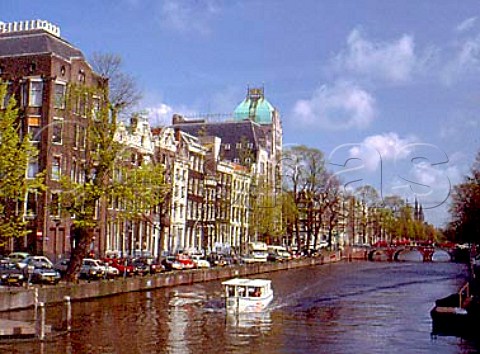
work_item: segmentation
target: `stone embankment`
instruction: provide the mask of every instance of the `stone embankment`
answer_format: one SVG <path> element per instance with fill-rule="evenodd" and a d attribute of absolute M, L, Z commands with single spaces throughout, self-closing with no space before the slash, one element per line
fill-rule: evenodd
<path fill-rule="evenodd" d="M 160 288 L 238 277 L 244 277 L 258 274 L 336 262 L 342 258 L 340 252 L 334 252 L 317 257 L 296 259 L 285 262 L 273 263 L 260 263 L 204 269 L 163 273 L 149 276 L 122 278 L 111 280 L 104 280 L 74 284 L 68 283 L 60 283 L 54 286 L 23 288 L 4 288 L 0 290 L 0 312 L 32 307 L 39 303 L 50 304 L 63 302 L 65 297 L 69 297 L 72 301 L 76 301 L 108 296 L 135 291 L 145 291 Z"/>

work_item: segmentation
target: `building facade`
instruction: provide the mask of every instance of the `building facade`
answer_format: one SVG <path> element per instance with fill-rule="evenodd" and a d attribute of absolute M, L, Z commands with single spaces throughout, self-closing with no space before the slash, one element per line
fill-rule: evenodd
<path fill-rule="evenodd" d="M 27 173 L 28 178 L 34 177 L 39 171 L 45 171 L 46 192 L 35 190 L 28 191 L 23 211 L 30 231 L 29 237 L 13 240 L 6 248 L 46 254 L 55 260 L 69 253 L 73 242 L 71 235 L 72 221 L 60 214 L 58 193 L 60 188 L 59 182 L 61 175 L 70 174 L 77 180 L 83 179 L 81 165 L 85 158 L 85 132 L 87 128 L 87 116 L 100 107 L 102 97 L 91 94 L 82 96 L 73 103 L 67 98 L 73 87 L 93 88 L 103 90 L 107 85 L 106 81 L 92 70 L 81 51 L 60 36 L 60 28 L 46 21 L 37 20 L 31 21 L 7 23 L 0 22 L 0 78 L 8 83 L 9 94 L 14 96 L 19 106 L 22 134 L 30 134 L 32 143 L 39 151 L 38 157 L 30 163 Z M 102 233 L 98 228 L 97 233 Z"/>

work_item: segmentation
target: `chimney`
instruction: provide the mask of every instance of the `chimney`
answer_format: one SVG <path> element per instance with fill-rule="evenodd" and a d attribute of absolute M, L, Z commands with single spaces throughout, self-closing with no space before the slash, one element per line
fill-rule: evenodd
<path fill-rule="evenodd" d="M 185 122 L 185 120 L 183 116 L 179 114 L 173 114 L 172 120 L 172 124 L 174 125 L 179 124 Z"/>

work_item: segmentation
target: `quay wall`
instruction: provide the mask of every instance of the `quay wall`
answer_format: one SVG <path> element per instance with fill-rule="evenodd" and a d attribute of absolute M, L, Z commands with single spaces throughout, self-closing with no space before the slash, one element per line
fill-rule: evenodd
<path fill-rule="evenodd" d="M 278 263 L 260 263 L 204 269 L 200 269 L 185 271 L 177 271 L 152 275 L 132 277 L 76 283 L 60 283 L 54 286 L 49 286 L 25 288 L 3 288 L 0 292 L 0 311 L 8 311 L 25 308 L 33 307 L 39 302 L 46 304 L 62 303 L 67 295 L 73 301 L 77 301 L 109 296 L 136 291 L 143 291 L 166 287 L 232 278 L 233 277 L 242 277 L 271 272 L 318 265 L 335 262 L 341 260 L 342 256 L 339 252 L 333 252 L 318 257 L 297 259 Z"/>

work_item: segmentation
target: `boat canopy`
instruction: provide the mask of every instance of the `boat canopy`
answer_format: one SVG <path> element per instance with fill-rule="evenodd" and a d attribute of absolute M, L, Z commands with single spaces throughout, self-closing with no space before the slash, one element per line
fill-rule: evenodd
<path fill-rule="evenodd" d="M 223 284 L 221 285 L 238 286 L 261 287 L 269 286 L 271 284 L 271 280 L 263 279 L 251 279 L 233 278 L 235 279 L 231 279 L 221 283 Z"/>

